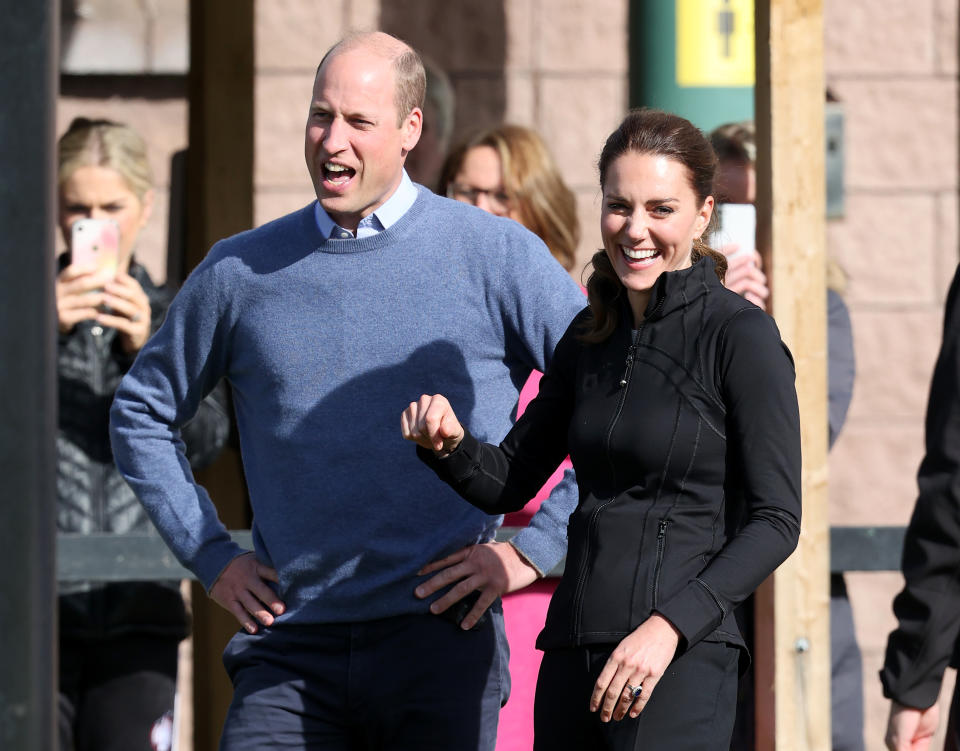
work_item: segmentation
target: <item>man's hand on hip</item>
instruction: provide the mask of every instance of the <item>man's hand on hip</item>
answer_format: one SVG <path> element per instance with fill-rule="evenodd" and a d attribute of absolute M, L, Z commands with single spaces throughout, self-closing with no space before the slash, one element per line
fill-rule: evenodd
<path fill-rule="evenodd" d="M 257 632 L 257 622 L 267 627 L 273 624 L 275 615 L 279 616 L 284 612 L 285 606 L 267 582 L 278 582 L 278 577 L 275 570 L 259 562 L 253 552 L 248 552 L 233 559 L 226 567 L 210 589 L 210 597 L 222 607 L 234 615 L 242 627 L 252 634 Z"/>
<path fill-rule="evenodd" d="M 419 575 L 436 574 L 417 587 L 415 593 L 417 597 L 425 598 L 448 586 L 453 585 L 448 592 L 431 604 L 431 612 L 439 614 L 474 591 L 479 591 L 480 595 L 473 607 L 460 623 L 464 630 L 472 628 L 484 612 L 502 595 L 527 586 L 539 577 L 537 570 L 525 560 L 511 544 L 494 542 L 468 546 L 442 559 L 429 564 L 419 571 Z"/>

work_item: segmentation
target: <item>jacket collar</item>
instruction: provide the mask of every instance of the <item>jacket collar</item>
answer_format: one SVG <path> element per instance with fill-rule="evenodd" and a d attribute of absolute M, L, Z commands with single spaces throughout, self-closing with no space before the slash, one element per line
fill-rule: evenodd
<path fill-rule="evenodd" d="M 683 307 L 721 285 L 716 273 L 713 259 L 705 255 L 685 269 L 662 273 L 653 285 L 644 318 L 648 321 L 663 317 Z"/>

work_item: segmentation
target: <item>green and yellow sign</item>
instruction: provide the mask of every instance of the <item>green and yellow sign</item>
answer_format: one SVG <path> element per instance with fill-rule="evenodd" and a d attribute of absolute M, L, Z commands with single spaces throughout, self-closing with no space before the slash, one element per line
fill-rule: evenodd
<path fill-rule="evenodd" d="M 682 87 L 720 87 L 753 86 L 755 78 L 754 24 L 754 0 L 676 0 L 676 84 Z"/>

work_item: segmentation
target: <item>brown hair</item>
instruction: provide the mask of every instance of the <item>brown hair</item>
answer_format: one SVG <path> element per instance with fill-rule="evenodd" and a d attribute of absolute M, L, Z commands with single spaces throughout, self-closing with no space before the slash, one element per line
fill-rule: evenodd
<path fill-rule="evenodd" d="M 686 167 L 690 185 L 701 205 L 713 192 L 713 184 L 717 161 L 714 151 L 702 132 L 686 119 L 670 113 L 645 108 L 631 111 L 606 141 L 598 162 L 601 190 L 604 186 L 609 168 L 616 159 L 629 152 L 664 156 Z M 602 249 L 593 255 L 591 262 L 593 269 L 587 283 L 588 298 L 591 314 L 586 321 L 580 337 L 584 342 L 600 342 L 609 337 L 617 325 L 619 316 L 618 302 L 624 288 L 605 251 Z M 725 257 L 707 246 L 699 237 L 693 244 L 691 259 L 695 262 L 704 256 L 709 256 L 714 262 L 717 275 L 722 283 L 727 266 Z"/>
<path fill-rule="evenodd" d="M 133 129 L 126 125 L 108 120 L 79 117 L 73 120 L 65 134 L 58 140 L 58 185 L 63 185 L 80 167 L 92 165 L 110 168 L 117 172 L 141 202 L 153 185 L 153 178 L 144 141 Z"/>
<path fill-rule="evenodd" d="M 719 161 L 727 161 L 754 166 L 756 161 L 756 139 L 753 121 L 744 121 L 724 124 L 714 129 L 710 134 L 710 140 Z"/>
<path fill-rule="evenodd" d="M 580 233 L 575 196 L 563 180 L 557 166 L 543 140 L 535 131 L 521 126 L 506 124 L 475 133 L 459 144 L 449 153 L 441 170 L 438 192 L 444 196 L 463 165 L 467 152 L 476 147 L 485 146 L 493 148 L 499 156 L 504 189 L 515 204 L 520 223 L 540 237 L 558 262 L 568 271 L 574 267 Z"/>
<path fill-rule="evenodd" d="M 367 48 L 391 61 L 394 72 L 394 102 L 398 113 L 397 127 L 401 126 L 404 120 L 414 109 L 423 107 L 426 87 L 426 76 L 421 58 L 413 48 L 401 39 L 387 33 L 386 32 L 357 32 L 349 34 L 330 48 L 324 55 L 319 64 L 315 75 L 319 75 L 321 69 L 326 61 L 337 54 L 360 48 Z"/>

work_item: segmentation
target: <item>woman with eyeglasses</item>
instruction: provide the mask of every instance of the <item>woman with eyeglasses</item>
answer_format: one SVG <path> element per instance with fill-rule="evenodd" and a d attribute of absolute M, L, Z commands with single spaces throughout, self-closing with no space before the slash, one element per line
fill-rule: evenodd
<path fill-rule="evenodd" d="M 546 145 L 535 131 L 521 126 L 506 124 L 475 133 L 455 147 L 447 157 L 441 171 L 440 193 L 497 215 L 518 221 L 541 238 L 557 261 L 568 271 L 573 270 L 580 232 L 574 195 L 564 182 Z M 556 587 L 556 579 L 541 578 L 532 585 L 503 597 L 504 615 L 510 651 L 511 694 L 499 717 L 497 751 L 530 751 L 533 737 L 533 703 L 541 654 L 535 647 L 536 637 L 543 625 L 549 601 Z M 524 509 L 505 515 L 504 526 L 524 527 L 570 465 L 566 460 Z M 541 374 L 535 371 L 520 394 L 518 415 L 537 393 Z"/>
<path fill-rule="evenodd" d="M 475 133 L 462 142 L 449 153 L 442 168 L 438 193 L 474 205 L 490 213 L 516 220 L 542 239 L 558 262 L 569 271 L 574 267 L 580 232 L 574 194 L 564 182 L 557 167 L 544 142 L 535 131 L 521 126 L 506 124 Z"/>

